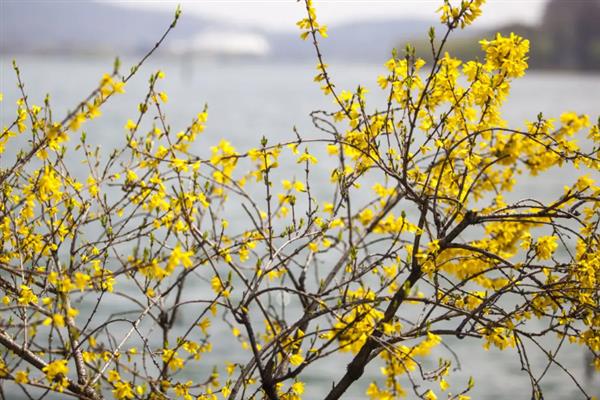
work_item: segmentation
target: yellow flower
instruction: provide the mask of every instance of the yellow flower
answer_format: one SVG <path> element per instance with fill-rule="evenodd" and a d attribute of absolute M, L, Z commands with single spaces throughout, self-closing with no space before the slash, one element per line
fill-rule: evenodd
<path fill-rule="evenodd" d="M 111 370 L 108 372 L 107 379 L 110 383 L 111 382 L 119 381 L 121 378 L 119 373 L 115 370 Z"/>
<path fill-rule="evenodd" d="M 167 264 L 167 271 L 171 270 L 180 264 L 187 268 L 192 267 L 193 263 L 190 257 L 193 255 L 193 251 L 182 251 L 181 246 L 177 245 L 172 251 Z"/>
<path fill-rule="evenodd" d="M 296 382 L 292 384 L 291 389 L 295 394 L 299 395 L 303 394 L 305 389 L 304 386 L 305 386 L 303 382 Z"/>
<path fill-rule="evenodd" d="M 119 400 L 128 399 L 133 399 L 134 395 L 130 383 L 121 381 L 119 381 L 114 383 L 115 390 L 113 388 L 112 392 L 115 398 Z"/>
<path fill-rule="evenodd" d="M 447 381 L 443 379 L 441 379 L 439 384 L 442 391 L 446 391 L 449 387 L 449 385 Z"/>
<path fill-rule="evenodd" d="M 218 275 L 216 276 L 211 279 L 211 286 L 214 292 L 218 294 L 224 291 L 224 287 L 222 282 Z"/>
<path fill-rule="evenodd" d="M 306 151 L 298 158 L 297 163 L 308 162 L 311 164 L 316 164 L 318 163 L 317 159 Z"/>
<path fill-rule="evenodd" d="M 98 117 L 102 115 L 100 108 L 98 103 L 94 102 L 95 103 L 87 103 L 87 109 L 88 107 L 87 116 L 89 119 L 93 119 Z"/>
<path fill-rule="evenodd" d="M 554 252 L 558 246 L 557 241 L 557 237 L 553 236 L 543 236 L 538 239 L 536 247 L 537 253 L 537 257 L 541 260 L 547 260 L 551 258 Z"/>
<path fill-rule="evenodd" d="M 59 199 L 61 194 L 60 190 L 61 186 L 61 182 L 57 174 L 54 170 L 47 166 L 44 169 L 44 170 L 39 179 L 38 185 L 39 193 L 39 197 L 43 202 L 51 198 Z"/>
<path fill-rule="evenodd" d="M 45 372 L 49 380 L 53 380 L 57 376 L 61 374 L 64 375 L 68 374 L 69 369 L 67 365 L 67 360 L 62 359 L 60 360 L 56 360 L 50 363 L 43 367 L 42 371 Z"/>
<path fill-rule="evenodd" d="M 97 354 L 92 352 L 84 351 L 82 354 L 83 359 L 86 363 L 90 363 L 97 359 Z"/>
<path fill-rule="evenodd" d="M 98 186 L 97 185 L 97 181 L 91 176 L 89 176 L 87 180 L 88 186 L 88 190 L 91 196 L 95 196 L 98 194 L 99 190 Z"/>
<path fill-rule="evenodd" d="M 69 369 L 67 365 L 67 360 L 57 360 L 50 363 L 41 369 L 46 375 L 47 380 L 53 383 L 53 388 L 61 393 L 68 385 L 67 376 Z"/>
<path fill-rule="evenodd" d="M 176 371 L 184 367 L 184 360 L 178 356 L 178 353 L 171 349 L 163 349 L 162 360 L 167 363 L 168 367 L 173 371 Z"/>
<path fill-rule="evenodd" d="M 113 82 L 112 85 L 112 91 L 115 93 L 125 93 L 125 92 L 124 88 L 125 84 L 124 82 Z"/>
<path fill-rule="evenodd" d="M 222 394 L 224 398 L 227 398 L 231 392 L 231 390 L 228 386 L 224 386 L 221 390 L 221 394 Z"/>
<path fill-rule="evenodd" d="M 593 186 L 595 182 L 594 179 L 591 178 L 586 175 L 582 175 L 584 176 L 579 177 L 575 185 L 576 188 L 581 191 L 585 190 Z"/>
<path fill-rule="evenodd" d="M 49 317 L 44 320 L 43 323 L 45 326 L 52 324 L 55 326 L 60 327 L 64 327 L 65 325 L 64 319 L 63 315 L 59 314 L 53 314 L 52 317 Z"/>
<path fill-rule="evenodd" d="M 175 384 L 174 388 L 173 388 L 176 395 L 184 398 L 184 400 L 192 399 L 192 398 L 189 394 L 189 389 L 192 385 L 193 383 L 192 381 L 188 381 L 185 383 L 179 383 Z"/>
<path fill-rule="evenodd" d="M 75 287 L 76 287 L 81 291 L 82 291 L 88 287 L 89 283 L 91 280 L 90 276 L 84 273 L 80 272 L 76 272 L 74 277 L 74 281 Z"/>
<path fill-rule="evenodd" d="M 79 130 L 81 126 L 86 120 L 86 114 L 82 112 L 79 112 L 74 115 L 69 124 L 69 129 L 73 131 L 75 131 Z"/>
<path fill-rule="evenodd" d="M 15 373 L 15 375 L 14 379 L 16 383 L 23 384 L 27 384 L 29 381 L 28 375 L 28 371 L 19 371 Z"/>
<path fill-rule="evenodd" d="M 435 394 L 432 390 L 430 390 L 425 394 L 424 399 L 427 400 L 437 400 L 437 396 Z"/>
<path fill-rule="evenodd" d="M 188 164 L 186 160 L 178 158 L 172 158 L 171 160 L 171 164 L 173 168 L 177 171 L 182 172 L 180 171 L 187 172 L 188 170 Z"/>
<path fill-rule="evenodd" d="M 20 297 L 18 299 L 18 303 L 21 304 L 31 304 L 29 303 L 37 304 L 38 300 L 37 296 L 35 295 L 29 287 L 25 285 L 21 285 Z"/>
<path fill-rule="evenodd" d="M 304 357 L 298 352 L 299 353 L 292 354 L 289 358 L 290 363 L 295 366 L 298 366 L 302 364 L 304 360 Z"/>
<path fill-rule="evenodd" d="M 518 36 L 512 33 L 508 37 L 504 37 L 498 32 L 495 39 L 491 41 L 485 40 L 480 41 L 482 48 L 486 53 L 486 64 L 493 68 L 505 72 L 510 77 L 519 77 L 523 75 L 528 66 L 527 61 L 527 54 L 529 51 L 529 41 Z"/>
<path fill-rule="evenodd" d="M 291 190 L 293 185 L 291 184 L 293 183 L 288 180 L 282 180 L 282 186 L 284 190 Z"/>
<path fill-rule="evenodd" d="M 137 174 L 132 170 L 127 170 L 126 174 L 126 178 L 128 182 L 132 182 L 137 180 L 138 179 L 139 179 Z"/>
<path fill-rule="evenodd" d="M 130 131 L 134 131 L 137 127 L 137 125 L 133 120 L 129 119 L 128 119 L 124 127 L 126 130 Z"/>

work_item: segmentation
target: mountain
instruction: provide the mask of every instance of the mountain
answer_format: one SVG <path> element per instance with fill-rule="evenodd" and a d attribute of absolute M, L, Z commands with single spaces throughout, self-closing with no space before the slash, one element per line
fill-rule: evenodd
<path fill-rule="evenodd" d="M 547 4 L 543 18 L 534 38 L 539 40 L 542 44 L 538 50 L 539 58 L 540 67 L 552 67 L 564 69 L 573 69 L 600 72 L 600 0 L 571 0 L 567 2 L 556 0 L 551 0 Z"/>
<path fill-rule="evenodd" d="M 327 59 L 340 59 L 361 62 L 380 60 L 390 56 L 392 48 L 400 41 L 426 36 L 432 22 L 425 19 L 395 19 L 389 20 L 365 21 L 329 26 L 328 33 L 330 37 L 320 41 L 320 46 Z M 300 40 L 299 33 L 280 33 L 268 35 L 272 50 L 271 56 L 275 58 L 290 59 L 314 59 L 314 50 L 309 40 L 305 41 Z"/>
<path fill-rule="evenodd" d="M 0 54 L 10 55 L 22 53 L 41 54 L 109 54 L 113 56 L 144 52 L 153 45 L 171 22 L 174 13 L 162 11 L 122 7 L 113 3 L 90 0 L 0 0 Z M 302 41 L 296 31 L 282 33 L 266 31 L 259 28 L 242 28 L 183 12 L 183 16 L 162 47 L 161 52 L 173 55 L 222 56 L 242 56 L 265 57 L 277 60 L 295 60 L 314 61 L 314 49 L 309 41 Z M 432 22 L 424 19 L 390 19 L 365 21 L 329 26 L 330 38 L 321 41 L 322 50 L 329 60 L 338 59 L 360 62 L 380 61 L 390 56 L 391 50 L 398 42 L 425 36 Z"/>
<path fill-rule="evenodd" d="M 4 54 L 23 53 L 43 53 L 66 52 L 81 53 L 108 52 L 118 54 L 146 49 L 156 41 L 172 20 L 173 14 L 157 11 L 133 9 L 87 0 L 70 1 L 66 0 L 45 1 L 35 0 L 0 0 L 0 52 Z M 214 27 L 214 23 L 192 15 L 185 15 L 167 40 L 182 39 L 196 34 L 206 29 Z"/>

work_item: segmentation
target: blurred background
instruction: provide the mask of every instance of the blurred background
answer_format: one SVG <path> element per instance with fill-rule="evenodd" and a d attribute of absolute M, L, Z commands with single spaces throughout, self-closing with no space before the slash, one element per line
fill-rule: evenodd
<path fill-rule="evenodd" d="M 296 39 L 295 22 L 303 16 L 303 6 L 292 0 L 255 1 L 251 0 L 144 1 L 136 0 L 111 1 L 72 0 L 2 0 L 0 47 L 3 55 L 20 54 L 34 54 L 123 55 L 141 53 L 154 43 L 158 32 L 165 26 L 177 4 L 181 3 L 185 13 L 180 25 L 161 50 L 162 54 L 203 58 L 226 57 L 252 57 L 271 60 L 312 60 L 312 49 Z M 600 71 L 600 0 L 490 0 L 484 8 L 484 16 L 470 29 L 454 38 L 449 49 L 459 56 L 479 56 L 477 39 L 499 31 L 504 33 L 515 32 L 532 40 L 531 65 L 533 69 L 588 71 Z M 442 1 L 377 1 L 330 1 L 316 1 L 322 21 L 330 26 L 333 39 L 323 44 L 328 58 L 352 62 L 373 62 L 388 56 L 392 47 L 403 48 L 403 41 L 412 40 L 418 47 L 430 25 L 436 25 L 435 11 Z"/>
<path fill-rule="evenodd" d="M 111 71 L 115 56 L 123 60 L 123 73 L 151 48 L 171 22 L 178 2 L 184 11 L 178 26 L 126 87 L 126 94 L 115 97 L 103 108 L 103 116 L 84 125 L 89 142 L 106 147 L 122 146 L 125 140 L 124 122 L 137 116 L 137 105 L 143 98 L 149 75 L 159 69 L 167 73 L 159 88 L 170 96 L 165 110 L 173 130 L 183 129 L 208 102 L 209 108 L 208 128 L 193 151 L 201 155 L 209 154 L 209 147 L 225 137 L 241 150 L 257 146 L 263 134 L 271 143 L 295 138 L 294 127 L 306 138 L 322 135 L 313 128 L 308 114 L 315 109 L 333 109 L 331 101 L 323 96 L 312 76 L 316 75 L 314 50 L 309 42 L 302 41 L 294 23 L 306 14 L 302 3 L 294 0 L 101 1 L 83 0 L 0 0 L 0 91 L 5 94 L 0 106 L 0 126 L 13 120 L 19 95 L 11 62 L 17 59 L 31 104 L 40 104 L 49 92 L 57 120 L 95 88 L 102 74 Z M 565 110 L 588 114 L 594 122 L 600 114 L 600 0 L 488 0 L 482 17 L 469 28 L 456 33 L 447 49 L 460 58 L 482 57 L 478 40 L 492 37 L 497 32 L 516 32 L 531 40 L 530 73 L 514 83 L 512 93 L 503 111 L 505 117 L 514 128 L 523 127 L 525 120 L 534 120 L 539 112 L 556 119 Z M 385 94 L 377 89 L 376 80 L 394 47 L 403 49 L 408 40 L 416 46 L 420 56 L 427 58 L 427 30 L 433 25 L 442 34 L 435 10 L 442 4 L 442 0 L 357 0 L 315 1 L 320 21 L 329 26 L 329 38 L 322 40 L 322 50 L 338 89 L 354 90 L 358 84 L 370 88 L 369 99 L 373 108 L 384 108 Z M 476 380 L 472 399 L 524 399 L 530 397 L 529 380 L 521 371 L 516 352 L 483 351 L 479 343 L 449 339 L 448 344 L 459 354 L 470 355 L 462 359 L 462 368 L 454 373 L 454 387 L 464 387 L 470 375 Z M 561 168 L 517 185 L 514 196 L 520 199 L 532 193 L 549 200 L 562 193 L 562 186 L 574 179 L 575 172 Z M 589 395 L 600 395 L 599 376 L 589 376 L 584 350 L 566 346 L 558 358 L 583 383 Z M 553 366 L 541 381 L 548 399 L 585 399 L 567 375 Z M 308 398 L 319 398 L 341 371 L 339 364 L 323 364 L 306 371 Z M 362 400 L 368 380 L 380 377 L 378 369 L 373 367 L 346 398 Z M 533 348 L 530 362 L 542 372 L 548 358 Z M 231 349 L 214 344 L 214 360 L 226 357 Z M 328 173 L 323 171 L 323 188 L 328 186 Z M 0 158 L 2 168 L 7 160 Z"/>

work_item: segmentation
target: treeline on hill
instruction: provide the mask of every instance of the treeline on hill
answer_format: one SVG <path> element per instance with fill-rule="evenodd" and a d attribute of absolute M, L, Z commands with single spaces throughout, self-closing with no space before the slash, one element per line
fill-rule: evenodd
<path fill-rule="evenodd" d="M 549 0 L 540 23 L 534 26 L 521 24 L 512 24 L 472 36 L 455 37 L 449 43 L 447 49 L 452 55 L 465 59 L 483 59 L 483 54 L 477 38 L 482 36 L 491 39 L 498 31 L 506 36 L 512 32 L 529 39 L 531 43 L 529 63 L 531 69 L 548 69 L 594 71 L 600 71 L 600 0 Z M 420 54 L 427 54 L 428 42 L 424 40 L 415 44 Z"/>

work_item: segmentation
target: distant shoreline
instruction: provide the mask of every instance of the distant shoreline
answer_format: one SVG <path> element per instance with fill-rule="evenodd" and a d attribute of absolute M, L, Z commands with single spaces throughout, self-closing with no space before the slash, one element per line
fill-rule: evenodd
<path fill-rule="evenodd" d="M 171 52 L 159 52 L 154 56 L 155 60 L 165 60 L 163 59 L 197 62 L 218 63 L 237 63 L 237 62 L 262 64 L 267 63 L 277 63 L 282 64 L 299 63 L 314 64 L 312 59 L 300 57 L 278 57 L 267 55 L 263 56 L 208 54 L 199 53 L 187 54 L 179 54 Z M 10 63 L 11 59 L 28 58 L 62 58 L 99 60 L 111 62 L 117 57 L 123 59 L 134 58 L 143 53 L 136 51 L 130 51 L 117 54 L 107 50 L 93 51 L 19 51 L 13 52 L 0 50 L 0 57 Z M 600 75 L 600 70 L 557 68 L 542 66 L 530 66 L 528 70 L 536 74 L 584 75 L 589 76 Z M 343 57 L 328 57 L 329 62 L 333 64 L 340 63 L 355 65 L 382 65 L 388 59 L 384 56 L 375 61 L 366 61 L 362 59 L 350 59 Z"/>

